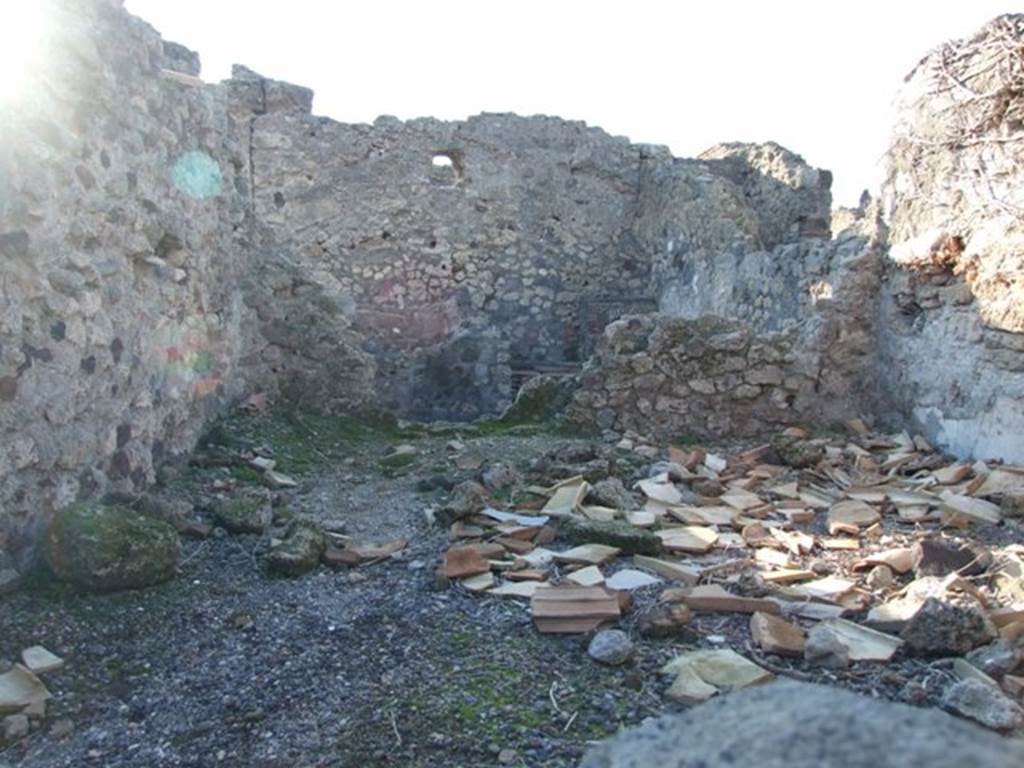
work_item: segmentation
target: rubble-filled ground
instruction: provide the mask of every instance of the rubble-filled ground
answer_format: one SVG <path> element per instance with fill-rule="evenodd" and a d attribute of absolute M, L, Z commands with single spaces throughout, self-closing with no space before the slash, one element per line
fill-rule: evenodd
<path fill-rule="evenodd" d="M 37 674 L 53 697 L 27 714 L 6 714 L 0 765 L 49 766 L 575 766 L 588 744 L 660 712 L 683 708 L 717 693 L 780 676 L 830 683 L 879 697 L 944 708 L 1010 735 L 1022 727 L 1019 704 L 1024 686 L 1024 556 L 1019 527 L 1024 476 L 1021 468 L 953 462 L 911 435 L 878 436 L 858 422 L 816 438 L 794 429 L 765 445 L 649 445 L 635 435 L 595 442 L 531 426 L 408 427 L 286 413 L 258 400 L 211 431 L 188 467 L 165 468 L 160 486 L 143 499 L 108 499 L 174 524 L 184 541 L 174 578 L 156 587 L 108 593 L 83 593 L 46 574 L 0 601 L 0 676 L 29 648 L 41 644 L 64 662 Z M 55 566 L 72 572 L 74 552 Z"/>

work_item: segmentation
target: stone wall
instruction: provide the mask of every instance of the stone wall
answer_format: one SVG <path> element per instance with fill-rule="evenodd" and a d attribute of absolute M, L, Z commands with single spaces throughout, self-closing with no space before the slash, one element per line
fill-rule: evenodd
<path fill-rule="evenodd" d="M 0 420 L 0 551 L 28 552 L 54 509 L 106 491 L 140 489 L 153 481 L 159 463 L 188 453 L 211 417 L 251 388 L 285 381 L 297 394 L 322 393 L 327 380 L 331 392 L 316 401 L 346 407 L 366 400 L 373 364 L 349 338 L 348 324 L 340 310 L 290 262 L 290 248 L 275 243 L 251 216 L 250 127 L 256 109 L 244 96 L 253 88 L 275 92 L 246 73 L 222 86 L 207 86 L 197 79 L 198 56 L 179 45 L 164 42 L 151 27 L 124 12 L 115 0 L 52 0 L 45 5 L 51 31 L 22 97 L 0 110 Z"/>
<path fill-rule="evenodd" d="M 888 156 L 888 177 L 882 192 L 890 233 L 885 286 L 881 299 L 879 380 L 889 414 L 911 414 L 916 425 L 943 446 L 959 454 L 1024 461 L 1024 187 L 1021 183 L 1024 146 L 1024 15 L 997 18 L 972 37 L 942 45 L 923 59 L 907 79 L 899 101 L 901 119 Z"/>
<path fill-rule="evenodd" d="M 428 119 L 405 122 L 382 117 L 372 125 L 348 125 L 300 113 L 277 113 L 256 119 L 253 140 L 256 215 L 283 241 L 293 242 L 306 273 L 342 304 L 378 365 L 378 388 L 383 404 L 419 418 L 470 418 L 497 411 L 511 400 L 511 371 L 582 362 L 585 334 L 578 321 L 589 303 L 631 295 L 650 301 L 650 262 L 622 230 L 636 203 L 642 149 L 581 124 L 554 119 L 487 114 L 454 124 Z"/>
<path fill-rule="evenodd" d="M 377 363 L 378 389 L 384 404 L 419 418 L 469 418 L 495 412 L 510 401 L 512 373 L 578 366 L 588 357 L 605 324 L 625 314 L 650 311 L 667 302 L 677 311 L 698 314 L 703 302 L 667 298 L 679 279 L 679 261 L 708 262 L 734 285 L 748 277 L 723 260 L 727 251 L 739 258 L 765 247 L 801 248 L 802 237 L 827 235 L 830 178 L 777 145 L 724 147 L 709 160 L 677 160 L 662 148 L 636 145 L 584 125 L 555 118 L 491 114 L 451 123 L 428 119 L 403 122 L 385 116 L 371 125 L 345 125 L 298 110 L 282 110 L 255 120 L 252 156 L 257 217 L 283 242 L 294 243 L 307 274 L 342 304 Z M 782 252 L 771 268 L 800 274 L 814 256 Z M 747 284 L 751 306 L 758 301 Z"/>
<path fill-rule="evenodd" d="M 750 437 L 813 418 L 820 400 L 816 391 L 817 363 L 802 356 L 795 344 L 795 332 L 754 334 L 746 323 L 710 316 L 692 319 L 652 314 L 623 318 L 607 326 L 595 356 L 587 363 L 567 413 L 568 423 L 579 428 L 629 430 L 667 440 L 693 436 L 706 441 L 727 436 Z"/>
<path fill-rule="evenodd" d="M 152 480 L 154 464 L 173 453 L 188 451 L 208 414 L 238 390 L 236 366 L 242 344 L 240 295 L 235 289 L 243 263 L 235 233 L 245 220 L 244 157 L 221 91 L 193 87 L 161 74 L 161 69 L 181 68 L 181 56 L 169 57 L 158 34 L 111 2 L 67 2 L 46 3 L 53 20 L 51 38 L 22 98 L 0 111 L 0 416 L 0 537 L 16 549 L 20 540 L 35 540 L 50 510 L 109 487 L 139 487 Z"/>

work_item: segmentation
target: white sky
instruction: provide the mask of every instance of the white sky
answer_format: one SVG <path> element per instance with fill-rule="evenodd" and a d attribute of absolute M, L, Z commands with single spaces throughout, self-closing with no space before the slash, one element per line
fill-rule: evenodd
<path fill-rule="evenodd" d="M 811 164 L 833 170 L 835 202 L 853 205 L 863 188 L 877 189 L 892 120 L 890 106 L 903 77 L 928 50 L 946 39 L 969 35 L 990 18 L 1016 9 L 1007 0 L 866 0 L 838 3 L 825 0 L 731 0 L 603 2 L 599 0 L 363 0 L 359 2 L 328 0 L 127 0 L 126 8 L 151 22 L 165 36 L 201 52 L 204 78 L 213 82 L 228 76 L 231 63 L 241 63 L 265 75 L 314 88 L 314 112 L 346 122 L 370 122 L 380 114 L 460 119 L 483 111 L 554 115 L 581 120 L 637 142 L 667 144 L 677 156 L 692 156 L 718 141 L 776 141 L 803 155 Z"/>

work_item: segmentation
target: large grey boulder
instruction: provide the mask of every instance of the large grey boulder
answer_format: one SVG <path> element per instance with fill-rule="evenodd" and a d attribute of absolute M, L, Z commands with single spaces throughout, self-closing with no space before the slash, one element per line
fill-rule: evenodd
<path fill-rule="evenodd" d="M 46 536 L 45 557 L 52 571 L 61 579 L 86 590 L 109 591 L 147 587 L 170 579 L 174 575 L 180 552 L 178 533 L 166 522 L 149 518 L 125 507 L 80 503 L 61 510 L 54 517 Z"/>
<path fill-rule="evenodd" d="M 764 768 L 933 768 L 999 768 L 1024 764 L 1024 743 L 1006 739 L 935 709 L 923 709 L 865 697 L 841 689 L 789 681 L 778 681 L 717 698 L 678 715 L 664 716 L 593 747 L 585 756 L 579 768 L 719 768 L 745 766 Z"/>

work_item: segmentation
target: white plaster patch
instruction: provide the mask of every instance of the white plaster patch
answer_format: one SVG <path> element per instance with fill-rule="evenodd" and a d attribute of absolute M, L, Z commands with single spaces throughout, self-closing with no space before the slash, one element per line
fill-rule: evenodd
<path fill-rule="evenodd" d="M 960 457 L 971 457 L 984 460 L 999 459 L 1008 462 L 1024 462 L 1024 403 L 1007 398 L 998 398 L 993 407 L 973 418 L 963 419 L 946 419 L 937 407 L 919 407 L 914 409 L 914 416 L 925 428 L 927 436 L 943 448 Z"/>

